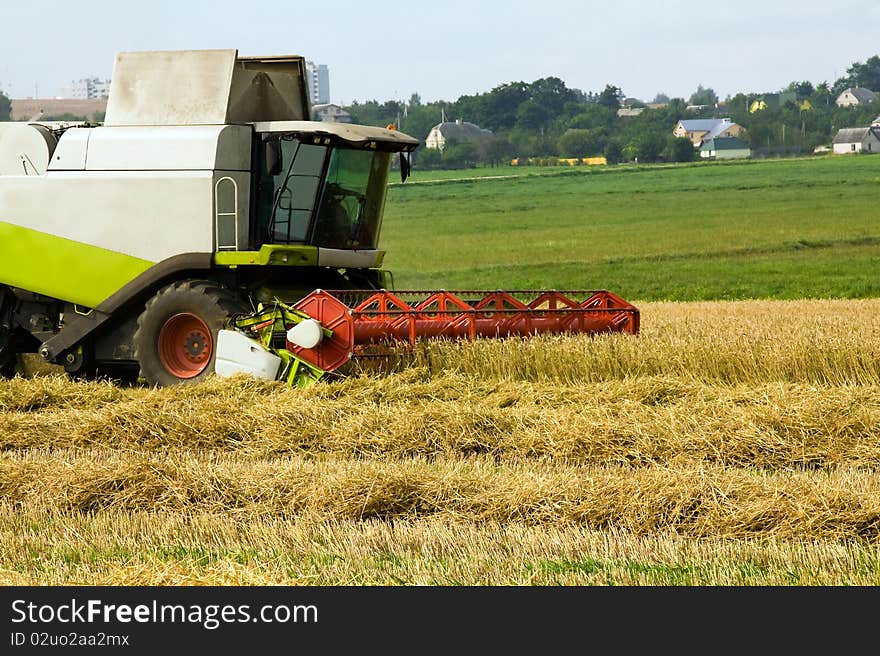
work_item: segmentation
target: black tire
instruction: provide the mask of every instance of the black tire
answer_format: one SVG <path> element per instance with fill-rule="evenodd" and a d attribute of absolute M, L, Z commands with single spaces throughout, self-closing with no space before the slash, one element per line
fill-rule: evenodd
<path fill-rule="evenodd" d="M 15 335 L 11 330 L 0 327 L 0 378 L 11 378 L 16 374 L 17 354 L 17 341 Z"/>
<path fill-rule="evenodd" d="M 15 375 L 17 360 L 18 341 L 14 332 L 12 329 L 0 325 L 0 378 L 10 378 Z M 7 303 L 12 301 L 12 294 L 5 285 L 0 285 L 0 322 L 5 322 L 8 320 L 9 308 Z"/>
<path fill-rule="evenodd" d="M 185 280 L 173 283 L 161 289 L 146 304 L 137 321 L 137 328 L 134 335 L 134 355 L 140 366 L 140 374 L 149 385 L 164 386 L 199 382 L 214 372 L 215 348 L 218 331 L 226 326 L 231 316 L 248 310 L 243 297 L 216 282 L 205 280 Z"/>

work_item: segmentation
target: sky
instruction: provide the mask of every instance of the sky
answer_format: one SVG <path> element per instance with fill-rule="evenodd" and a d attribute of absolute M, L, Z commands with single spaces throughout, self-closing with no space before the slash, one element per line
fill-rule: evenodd
<path fill-rule="evenodd" d="M 539 1 L 467 2 L 460 0 L 398 3 L 268 0 L 252 3 L 227 0 L 91 0 L 83 5 L 47 0 L 36 3 L 0 0 L 0 87 L 12 98 L 55 97 L 69 81 L 89 77 L 110 78 L 117 51 L 235 48 L 243 55 L 299 55 L 329 67 L 331 102 L 407 100 L 417 92 L 423 101 L 455 100 L 462 95 L 486 92 L 501 84 L 553 76 L 582 91 L 601 91 L 607 83 L 620 87 L 625 95 L 650 102 L 658 92 L 687 99 L 699 85 L 713 88 L 721 99 L 738 92 L 776 92 L 792 81 L 833 82 L 853 63 L 880 53 L 880 3 L 876 0 L 839 0 L 820 2 L 785 0 L 696 1 L 692 0 Z"/>

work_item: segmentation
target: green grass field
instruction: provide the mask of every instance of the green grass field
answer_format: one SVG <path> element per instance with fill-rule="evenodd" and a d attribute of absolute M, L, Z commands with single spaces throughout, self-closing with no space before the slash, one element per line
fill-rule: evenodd
<path fill-rule="evenodd" d="M 876 202 L 880 188 L 880 158 L 862 157 L 756 161 L 659 166 L 486 168 L 472 171 L 416 172 L 408 183 L 390 188 L 381 245 L 388 252 L 384 265 L 392 271 L 396 288 L 445 289 L 504 288 L 611 289 L 631 301 L 769 298 L 860 298 L 880 296 L 880 277 L 871 274 L 880 268 L 880 224 Z"/>

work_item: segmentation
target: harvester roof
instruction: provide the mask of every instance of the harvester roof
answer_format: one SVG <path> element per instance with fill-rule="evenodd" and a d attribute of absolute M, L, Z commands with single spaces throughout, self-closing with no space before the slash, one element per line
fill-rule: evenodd
<path fill-rule="evenodd" d="M 263 133 L 268 132 L 288 134 L 310 138 L 323 136 L 333 142 L 342 142 L 346 145 L 358 148 L 374 148 L 378 150 L 413 151 L 419 144 L 418 140 L 404 133 L 395 130 L 370 126 L 329 122 L 307 121 L 272 121 L 254 123 L 256 131 Z"/>

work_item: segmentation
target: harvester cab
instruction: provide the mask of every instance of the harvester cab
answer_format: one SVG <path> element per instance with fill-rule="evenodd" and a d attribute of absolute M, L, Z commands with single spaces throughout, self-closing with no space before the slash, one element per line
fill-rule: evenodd
<path fill-rule="evenodd" d="M 35 352 L 74 375 L 88 377 L 101 372 L 160 385 L 199 381 L 209 374 L 243 371 L 304 385 L 340 368 L 366 345 L 396 341 L 410 344 L 423 337 L 468 338 L 544 332 L 638 331 L 638 310 L 608 292 L 589 292 L 580 297 L 558 293 L 393 293 L 379 244 L 388 180 L 394 161 L 405 181 L 417 140 L 394 129 L 312 121 L 304 59 L 300 56 L 240 57 L 235 50 L 120 52 L 116 60 L 104 124 L 0 123 L 0 374 L 12 374 L 18 353 Z"/>

